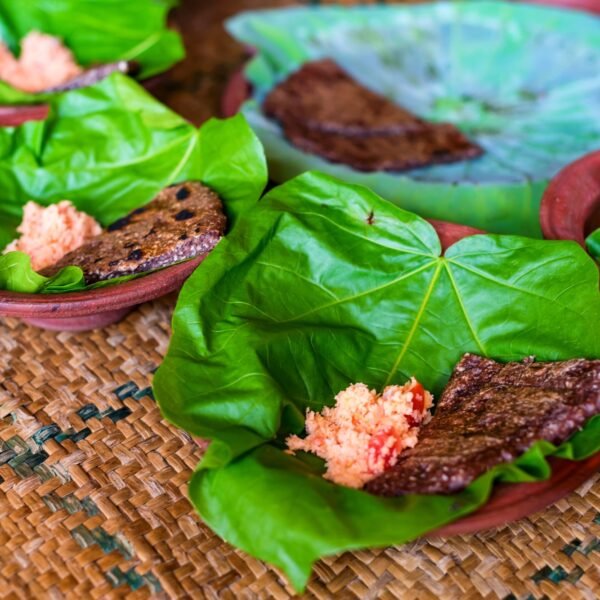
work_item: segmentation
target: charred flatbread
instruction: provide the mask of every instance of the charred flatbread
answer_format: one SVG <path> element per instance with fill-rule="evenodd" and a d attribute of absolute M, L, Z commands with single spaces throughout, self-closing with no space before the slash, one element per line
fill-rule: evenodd
<path fill-rule="evenodd" d="M 294 145 L 304 151 L 321 156 L 332 162 L 346 164 L 359 171 L 383 171 L 398 172 L 438 164 L 449 163 L 464 159 L 473 158 L 480 154 L 480 150 L 473 147 L 470 143 L 454 126 L 446 124 L 406 131 L 401 135 L 388 135 L 379 133 L 372 135 L 348 135 L 330 132 L 325 133 L 321 131 L 304 127 L 295 123 L 283 125 L 284 134 Z"/>
<path fill-rule="evenodd" d="M 332 60 L 324 59 L 306 63 L 283 82 L 274 88 L 265 100 L 263 107 L 266 115 L 281 121 L 301 124 L 306 128 L 325 132 L 352 135 L 384 133 L 389 134 L 419 129 L 425 125 L 424 121 L 380 95 L 359 84 Z"/>
<path fill-rule="evenodd" d="M 209 188 L 198 182 L 187 182 L 164 188 L 150 203 L 133 211 L 109 226 L 107 230 L 77 249 L 67 254 L 57 263 L 43 273 L 51 276 L 67 265 L 81 266 L 88 284 L 121 276 L 147 272 L 207 253 L 217 244 L 225 231 L 226 219 L 220 198 Z"/>
<path fill-rule="evenodd" d="M 482 154 L 482 149 L 472 142 L 453 125 L 446 123 L 429 123 L 358 83 L 333 61 L 326 59 L 307 63 L 272 90 L 265 100 L 263 108 L 266 115 L 277 120 L 291 143 L 303 150 L 323 157 L 332 162 L 346 164 L 360 171 L 399 171 L 474 158 Z"/>
<path fill-rule="evenodd" d="M 600 360 L 575 359 L 561 362 L 535 362 L 531 359 L 504 364 L 467 353 L 459 363 L 439 401 L 431 421 L 421 428 L 417 445 L 401 454 L 396 464 L 366 485 L 367 490 L 376 494 L 391 496 L 413 493 L 451 493 L 461 490 L 479 476 L 497 464 L 511 462 L 541 439 L 559 445 L 581 428 L 589 418 L 600 412 Z"/>

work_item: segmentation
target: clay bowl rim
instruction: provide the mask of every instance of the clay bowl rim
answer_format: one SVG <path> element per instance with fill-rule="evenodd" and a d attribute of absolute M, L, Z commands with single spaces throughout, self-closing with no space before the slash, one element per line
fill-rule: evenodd
<path fill-rule="evenodd" d="M 568 165 L 552 178 L 543 195 L 540 210 L 540 221 L 544 237 L 548 239 L 563 239 L 575 241 L 585 248 L 585 240 L 590 222 L 600 216 L 600 149 L 581 157 Z"/>
<path fill-rule="evenodd" d="M 502 527 L 508 524 L 530 516 L 550 506 L 574 491 L 600 470 L 600 451 L 581 461 L 575 461 L 553 457 L 547 458 L 552 470 L 549 478 L 543 481 L 515 483 L 497 483 L 493 486 L 490 497 L 484 505 L 474 512 L 428 533 L 424 537 L 430 538 L 472 534 Z"/>
<path fill-rule="evenodd" d="M 52 294 L 38 294 L 0 291 L 0 316 L 32 319 L 57 319 L 87 316 L 131 307 L 160 297 L 178 289 L 207 256 L 203 255 L 184 262 L 170 266 L 129 281 L 91 290 Z"/>
<path fill-rule="evenodd" d="M 533 4 L 548 6 L 570 10 L 587 12 L 593 15 L 600 15 L 600 5 L 597 0 L 527 0 Z"/>

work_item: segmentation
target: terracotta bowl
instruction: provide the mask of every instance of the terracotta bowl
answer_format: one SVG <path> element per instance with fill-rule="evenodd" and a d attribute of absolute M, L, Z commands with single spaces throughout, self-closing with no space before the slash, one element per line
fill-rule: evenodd
<path fill-rule="evenodd" d="M 120 320 L 137 305 L 152 300 L 179 289 L 204 258 L 200 257 L 129 282 L 85 292 L 46 295 L 13 293 L 0 290 L 0 316 L 10 316 L 20 318 L 33 325 L 46 329 L 61 331 L 82 331 L 101 328 Z M 0 106 L 0 127 L 17 126 L 29 121 L 46 119 L 49 109 L 48 105 Z M 144 86 L 151 91 L 164 80 L 164 75 L 158 75 L 144 82 Z"/>
<path fill-rule="evenodd" d="M 552 475 L 548 480 L 539 482 L 511 484 L 498 484 L 494 487 L 490 498 L 486 504 L 477 511 L 471 514 L 430 533 L 427 537 L 466 535 L 497 528 L 526 517 L 544 509 L 562 498 L 576 489 L 600 470 L 600 452 L 583 461 L 572 461 L 555 458 L 547 459 L 552 468 Z"/>
<path fill-rule="evenodd" d="M 549 239 L 568 239 L 576 241 L 583 246 L 586 236 L 600 226 L 600 151 L 585 156 L 567 166 L 555 176 L 547 188 L 542 199 L 540 214 L 541 225 L 544 236 Z"/>
<path fill-rule="evenodd" d="M 0 291 L 0 315 L 20 318 L 33 325 L 47 329 L 62 331 L 84 331 L 103 327 L 120 320 L 137 305 L 152 300 L 179 289 L 206 256 L 202 256 L 195 259 L 169 267 L 128 282 L 88 291 L 59 294 L 28 294 Z"/>
<path fill-rule="evenodd" d="M 48 105 L 40 104 L 41 105 L 18 106 L 0 106 L 0 127 L 12 127 L 20 125 L 28 121 L 37 120 L 44 120 L 48 115 L 49 109 Z"/>

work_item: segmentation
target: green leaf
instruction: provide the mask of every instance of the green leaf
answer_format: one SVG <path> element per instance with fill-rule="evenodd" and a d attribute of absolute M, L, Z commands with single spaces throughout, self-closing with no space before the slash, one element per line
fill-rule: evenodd
<path fill-rule="evenodd" d="M 184 49 L 179 35 L 166 27 L 167 14 L 174 3 L 161 0 L 102 0 L 30 0 L 24 1 L 0 0 L 0 36 L 9 46 L 13 52 L 18 53 L 20 40 L 31 31 L 38 31 L 59 37 L 73 53 L 79 64 L 86 67 L 124 60 L 136 61 L 141 67 L 140 76 L 144 78 L 164 71 L 183 58 Z M 0 104 L 29 103 L 39 101 L 40 95 L 23 93 L 5 84 L 0 84 Z"/>
<path fill-rule="evenodd" d="M 549 443 L 538 443 L 512 464 L 499 465 L 480 477 L 461 493 L 446 496 L 436 495 L 411 495 L 395 499 L 380 498 L 361 491 L 334 485 L 321 477 L 320 472 L 301 458 L 288 455 L 270 445 L 263 445 L 222 469 L 201 469 L 194 474 L 189 487 L 190 497 L 205 522 L 224 539 L 249 553 L 282 569 L 298 592 L 303 590 L 310 575 L 313 563 L 321 557 L 345 551 L 402 544 L 472 512 L 487 501 L 494 481 L 513 482 L 530 482 L 549 478 L 550 468 L 544 457 L 552 453 L 571 458 L 585 458 L 577 452 L 582 431 L 558 450 Z M 600 418 L 595 418 L 586 429 L 597 436 L 589 440 L 598 451 Z"/>
<path fill-rule="evenodd" d="M 600 20 L 585 13 L 519 3 L 480 1 L 344 7 L 335 6 L 299 7 L 244 12 L 228 21 L 227 28 L 235 38 L 258 51 L 245 72 L 254 90 L 243 111 L 265 146 L 272 178 L 280 183 L 308 170 L 320 170 L 352 183 L 361 183 L 404 208 L 427 217 L 467 224 L 492 232 L 522 234 L 540 237 L 539 210 L 541 197 L 549 179 L 573 160 L 599 147 L 600 123 L 596 116 L 600 110 Z M 287 140 L 278 124 L 264 116 L 260 106 L 266 94 L 288 74 L 306 62 L 324 57 L 332 58 L 360 82 L 428 120 L 453 122 L 486 150 L 479 159 L 397 173 L 383 172 L 364 173 L 299 150 Z M 566 46 L 577 60 L 566 58 Z"/>
<path fill-rule="evenodd" d="M 74 266 L 68 266 L 63 268 L 60 272 L 48 279 L 41 289 L 41 293 L 62 293 L 75 291 L 79 291 L 85 289 L 85 282 L 83 272 L 81 268 Z"/>
<path fill-rule="evenodd" d="M 51 114 L 45 121 L 27 123 L 19 127 L 0 129 L 0 249 L 17 236 L 16 227 L 20 221 L 23 205 L 30 199 L 47 206 L 63 199 L 71 200 L 77 208 L 93 216 L 105 226 L 151 200 L 164 186 L 188 179 L 200 180 L 211 187 L 222 199 L 231 225 L 241 213 L 258 200 L 268 180 L 263 148 L 241 114 L 225 121 L 212 119 L 198 129 L 154 99 L 134 81 L 120 74 L 115 74 L 94 86 L 57 95 L 51 101 Z"/>
<path fill-rule="evenodd" d="M 442 256 L 436 232 L 426 221 L 391 204 L 364 187 L 346 184 L 326 175 L 308 173 L 270 191 L 243 219 L 183 287 L 173 321 L 174 335 L 166 358 L 155 376 L 154 389 L 164 416 L 193 435 L 214 440 L 192 482 L 189 494 L 204 520 L 224 539 L 284 570 L 298 589 L 303 587 L 313 562 L 321 556 L 366 546 L 403 543 L 473 510 L 487 500 L 494 479 L 532 481 L 550 474 L 543 456 L 558 451 L 549 444 L 540 444 L 512 465 L 499 466 L 460 494 L 451 496 L 412 496 L 389 500 L 337 486 L 322 479 L 322 461 L 282 453 L 284 436 L 302 431 L 305 408 L 318 409 L 333 402 L 335 394 L 357 380 L 378 389 L 414 376 L 439 395 L 457 361 L 467 351 L 507 361 L 534 355 L 540 360 L 559 360 L 574 357 L 600 358 L 598 269 L 577 244 L 495 235 L 472 236 L 454 245 Z M 600 450 L 597 419 L 557 452 L 578 459 Z"/>
<path fill-rule="evenodd" d="M 600 228 L 597 228 L 593 233 L 588 236 L 586 240 L 586 244 L 588 251 L 596 260 L 600 262 Z"/>
<path fill-rule="evenodd" d="M 65 268 L 51 278 L 44 277 L 32 270 L 30 256 L 21 252 L 10 252 L 0 256 L 0 289 L 14 292 L 29 293 L 59 293 L 84 289 L 83 273 L 80 268 L 71 266 Z"/>

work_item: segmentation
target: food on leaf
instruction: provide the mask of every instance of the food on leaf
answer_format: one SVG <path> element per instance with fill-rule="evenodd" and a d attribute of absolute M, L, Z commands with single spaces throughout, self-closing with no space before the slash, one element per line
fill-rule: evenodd
<path fill-rule="evenodd" d="M 267 170 L 262 146 L 242 115 L 225 120 L 211 119 L 198 129 L 152 97 L 135 81 L 119 73 L 115 73 L 93 86 L 53 95 L 49 101 L 51 109 L 47 119 L 9 128 L 0 128 L 0 185 L 3 189 L 0 204 L 0 249 L 15 240 L 25 204 L 30 200 L 49 206 L 67 197 L 77 209 L 91 215 L 105 228 L 148 203 L 166 187 L 176 182 L 200 182 L 219 196 L 229 231 L 234 228 L 239 216 L 258 201 L 267 180 Z M 60 286 L 35 272 L 24 254 L 19 258 L 14 255 L 0 255 L 0 289 L 15 292 L 32 293 L 69 292 L 83 289 L 81 268 L 71 267 L 60 278 Z M 190 226 L 184 219 L 176 222 L 176 226 Z M 109 281 L 122 281 L 117 277 Z M 182 244 L 187 240 L 175 240 Z"/>
<path fill-rule="evenodd" d="M 394 385 L 386 387 L 381 394 L 361 383 L 351 385 L 336 396 L 335 407 L 325 407 L 320 414 L 307 409 L 305 426 L 308 435 L 304 438 L 294 435 L 287 438 L 287 446 L 292 453 L 301 450 L 315 454 L 327 461 L 327 470 L 324 477 L 342 485 L 358 488 L 396 464 L 398 457 L 404 449 L 414 447 L 417 442 L 420 424 L 427 422 L 433 397 L 414 378 L 402 386 Z"/>
<path fill-rule="evenodd" d="M 198 182 L 189 181 L 164 188 L 150 203 L 135 210 L 108 226 L 107 230 L 72 252 L 65 255 L 55 264 L 44 271 L 43 275 L 51 276 L 66 266 L 78 266 L 83 270 L 86 283 L 90 284 L 117 277 L 147 272 L 207 253 L 218 243 L 224 233 L 226 221 L 221 200 L 212 190 Z"/>
<path fill-rule="evenodd" d="M 152 0 L 101 0 L 0 0 L 0 37 L 3 45 L 0 58 L 0 104 L 26 104 L 46 100 L 56 91 L 90 85 L 116 70 L 132 73 L 141 78 L 146 78 L 165 70 L 184 57 L 184 48 L 179 34 L 167 27 L 167 16 L 174 3 Z"/>
<path fill-rule="evenodd" d="M 68 253 L 78 248 L 87 241 L 101 233 L 102 228 L 94 218 L 75 208 L 71 202 L 64 200 L 46 207 L 31 201 L 26 204 L 23 210 L 23 221 L 16 230 L 22 235 L 12 242 L 5 248 L 4 253 L 19 251 L 29 255 L 32 269 L 39 271 L 55 263 Z"/>
<path fill-rule="evenodd" d="M 356 81 L 333 61 L 326 59 L 307 63 L 272 90 L 264 102 L 264 112 L 279 121 L 287 138 L 299 148 L 314 153 L 331 161 L 347 164 L 360 171 L 399 171 L 474 158 L 482 154 L 482 149 L 470 141 L 453 125 L 446 123 L 429 123 L 393 103 L 385 97 L 366 88 Z"/>
<path fill-rule="evenodd" d="M 452 494 L 413 494 L 390 498 L 332 483 L 323 478 L 323 462 L 309 453 L 285 453 L 285 438 L 304 432 L 306 410 L 321 411 L 349 382 L 358 381 L 377 391 L 414 377 L 438 399 L 458 362 L 468 352 L 506 363 L 534 355 L 538 361 L 561 361 L 575 358 L 600 359 L 600 296 L 597 264 L 575 243 L 486 234 L 467 237 L 443 252 L 434 228 L 423 219 L 388 202 L 364 186 L 354 185 L 311 171 L 271 190 L 242 217 L 182 288 L 173 320 L 173 335 L 168 353 L 154 378 L 154 391 L 164 416 L 193 435 L 212 441 L 190 484 L 190 496 L 204 522 L 228 542 L 283 569 L 298 590 L 305 585 L 315 560 L 347 550 L 404 543 L 476 510 L 487 501 L 495 482 L 540 481 L 552 474 L 548 456 L 582 460 L 600 450 L 600 416 L 593 417 L 561 446 L 540 440 L 514 461 L 495 465 L 462 490 Z"/>
<path fill-rule="evenodd" d="M 410 131 L 417 131 L 426 126 L 426 122 L 379 94 L 375 93 L 355 80 L 330 58 L 305 63 L 282 82 L 273 88 L 264 101 L 263 108 L 266 115 L 284 123 L 292 121 L 300 122 L 307 128 L 319 131 L 350 135 L 401 134 Z"/>
<path fill-rule="evenodd" d="M 15 57 L 4 43 L 0 42 L 0 79 L 20 90 L 33 93 L 39 92 L 65 84 L 82 73 L 83 69 L 78 65 L 71 51 L 56 37 L 38 32 L 34 30 L 25 36 L 21 42 L 21 51 L 19 56 Z"/>
<path fill-rule="evenodd" d="M 133 73 L 137 70 L 137 66 L 124 60 L 85 69 L 79 66 L 70 50 L 62 44 L 61 40 L 53 36 L 37 32 L 31 32 L 21 41 L 21 53 L 17 59 L 6 45 L 0 41 L 0 79 L 21 91 L 32 93 L 63 91 L 93 85 L 114 72 Z"/>
<path fill-rule="evenodd" d="M 559 446 L 581 428 L 590 418 L 600 412 L 600 360 L 575 359 L 556 362 L 534 362 L 533 358 L 505 364 L 467 353 L 457 365 L 448 385 L 436 404 L 434 417 L 421 429 L 418 445 L 401 455 L 393 467 L 367 485 L 367 490 L 376 494 L 395 495 L 414 493 L 452 493 L 463 489 L 479 476 L 497 464 L 510 462 L 526 451 L 536 442 L 543 440 Z"/>

